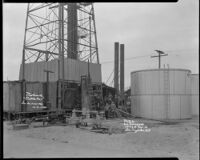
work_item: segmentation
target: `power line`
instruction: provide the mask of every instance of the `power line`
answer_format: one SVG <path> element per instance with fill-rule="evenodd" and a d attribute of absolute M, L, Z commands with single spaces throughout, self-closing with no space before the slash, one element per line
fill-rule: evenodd
<path fill-rule="evenodd" d="M 109 76 L 106 82 L 104 83 L 107 84 L 108 84 L 108 82 L 113 74 L 114 72 L 114 68 L 113 70 Z M 110 83 L 110 86 L 113 84 L 114 80 L 114 77 Z M 120 76 L 120 74 L 118 74 L 118 79 Z M 117 72 L 120 73 L 120 72 L 121 71 Z"/>
<path fill-rule="evenodd" d="M 128 60 L 135 59 L 139 58 L 148 57 L 151 55 L 149 54 L 150 55 L 138 56 L 126 58 L 125 57 L 126 62 Z M 102 62 L 101 64 L 111 63 L 115 61 L 104 61 L 106 62 Z"/>
<path fill-rule="evenodd" d="M 179 52 L 188 51 L 197 50 L 195 49 L 180 49 L 176 50 L 164 50 L 169 53 L 170 52 Z M 125 58 L 126 61 L 134 59 L 143 58 L 148 57 L 152 54 L 148 54 L 148 55 L 141 56 L 137 56 L 133 57 Z M 107 64 L 115 62 L 113 61 L 106 61 L 104 62 L 100 63 L 102 64 Z M 170 53 L 170 55 L 174 55 L 173 54 L 177 56 L 181 55 L 184 53 L 179 54 L 181 53 Z"/>
<path fill-rule="evenodd" d="M 151 54 L 146 55 L 140 56 L 130 57 L 125 59 L 126 61 L 139 58 L 149 57 Z M 197 50 L 195 49 L 181 49 L 177 50 L 164 50 L 168 52 L 168 53 L 171 52 L 177 52 L 178 50 L 178 52 L 182 51 L 186 51 Z M 113 74 L 114 73 L 114 69 L 109 76 L 106 82 L 104 83 L 107 84 L 108 84 L 108 82 Z M 169 55 L 167 54 L 166 54 L 162 51 L 158 50 L 154 50 L 157 51 L 159 54 L 159 51 L 162 55 L 161 56 L 165 55 L 164 56 Z M 112 63 L 115 61 L 104 61 L 106 62 L 102 62 L 101 64 Z M 178 53 L 170 53 L 170 55 L 173 55 L 178 56 L 182 54 Z M 110 83 L 109 82 L 110 85 L 108 86 L 112 86 L 112 85 L 114 81 L 114 77 Z M 159 57 L 157 56 L 151 56 L 154 57 Z"/>
<path fill-rule="evenodd" d="M 106 82 L 104 83 L 108 84 L 107 83 L 114 72 L 114 69 L 109 76 Z"/>
<path fill-rule="evenodd" d="M 187 51 L 198 50 L 194 48 L 189 48 L 191 49 L 187 48 L 189 49 L 183 49 L 171 50 L 164 50 L 167 52 L 176 52 L 179 51 L 177 52 L 183 51 Z"/>

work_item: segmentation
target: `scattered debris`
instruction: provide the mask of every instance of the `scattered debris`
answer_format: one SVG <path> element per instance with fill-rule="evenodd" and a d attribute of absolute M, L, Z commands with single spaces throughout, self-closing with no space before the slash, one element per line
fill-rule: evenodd
<path fill-rule="evenodd" d="M 28 124 L 14 124 L 13 127 L 14 130 L 26 129 L 30 127 L 29 126 Z"/>

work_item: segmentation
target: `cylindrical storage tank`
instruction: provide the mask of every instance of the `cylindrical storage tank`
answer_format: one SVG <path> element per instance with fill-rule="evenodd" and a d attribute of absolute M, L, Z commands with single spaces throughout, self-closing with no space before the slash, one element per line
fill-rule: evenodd
<path fill-rule="evenodd" d="M 192 102 L 191 101 L 192 105 L 192 115 L 199 115 L 199 74 L 192 74 L 190 75 L 191 81 L 191 100 Z"/>
<path fill-rule="evenodd" d="M 135 71 L 131 73 L 131 113 L 137 117 L 141 117 L 145 118 L 161 120 L 168 119 L 182 119 L 191 118 L 191 83 L 189 75 L 191 70 L 179 69 L 150 69 L 146 70 Z"/>

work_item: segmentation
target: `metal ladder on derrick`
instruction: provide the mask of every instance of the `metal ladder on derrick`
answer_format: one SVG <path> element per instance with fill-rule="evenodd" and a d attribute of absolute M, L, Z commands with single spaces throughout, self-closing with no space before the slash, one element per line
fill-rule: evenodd
<path fill-rule="evenodd" d="M 168 68 L 164 69 L 164 93 L 165 99 L 164 97 L 165 102 L 166 114 L 166 119 L 169 119 L 170 111 L 170 82 L 169 69 L 169 65 Z"/>

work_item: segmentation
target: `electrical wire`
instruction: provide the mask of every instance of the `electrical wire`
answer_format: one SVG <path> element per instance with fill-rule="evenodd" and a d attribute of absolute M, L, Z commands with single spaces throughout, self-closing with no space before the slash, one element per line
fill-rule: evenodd
<path fill-rule="evenodd" d="M 183 53 L 179 54 L 181 53 L 173 53 L 174 52 L 180 52 L 187 51 L 196 50 L 194 49 L 179 49 L 177 50 L 165 50 L 166 53 L 170 53 L 171 54 L 168 56 L 173 55 L 179 56 L 183 54 L 185 53 Z M 143 58 L 151 56 L 151 54 L 147 54 L 149 55 L 139 56 L 132 57 L 126 58 L 125 57 L 125 61 L 131 60 L 134 59 Z M 106 61 L 104 62 L 100 63 L 102 64 L 107 64 L 115 62 L 113 61 Z M 169 52 L 173 52 L 171 53 Z"/>
<path fill-rule="evenodd" d="M 114 68 L 113 70 L 109 76 L 106 82 L 104 83 L 108 84 L 107 83 L 114 72 Z"/>

